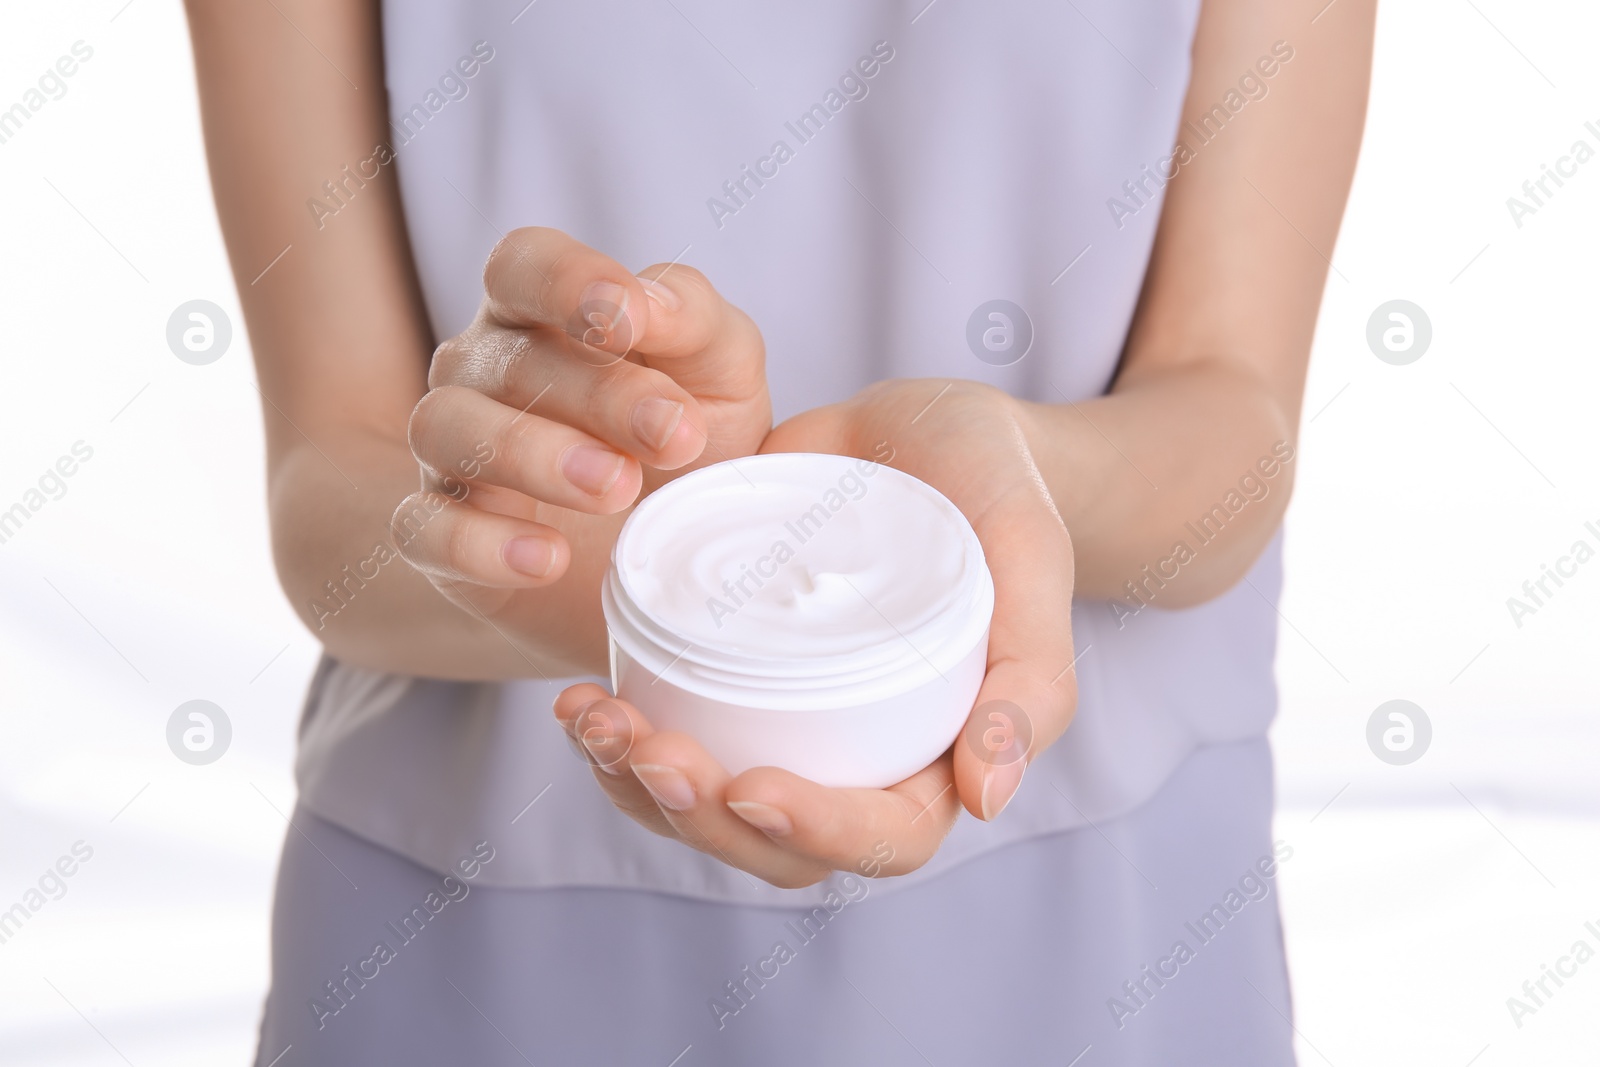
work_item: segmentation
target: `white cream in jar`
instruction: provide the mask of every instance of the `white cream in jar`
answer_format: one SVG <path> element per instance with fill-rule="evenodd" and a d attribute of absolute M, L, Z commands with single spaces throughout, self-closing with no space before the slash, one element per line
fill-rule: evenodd
<path fill-rule="evenodd" d="M 833 454 L 778 453 L 719 463 L 681 477 L 646 498 L 623 525 L 601 593 L 611 641 L 612 681 L 617 695 L 635 705 L 657 730 L 681 730 L 695 737 L 731 774 L 762 765 L 779 766 L 828 786 L 883 787 L 904 779 L 937 758 L 959 734 L 985 673 L 994 588 L 978 539 L 960 511 L 932 487 L 892 467 Z"/>

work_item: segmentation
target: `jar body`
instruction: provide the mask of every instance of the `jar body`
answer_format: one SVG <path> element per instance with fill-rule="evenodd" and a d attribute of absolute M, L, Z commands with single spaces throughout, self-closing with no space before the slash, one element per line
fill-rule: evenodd
<path fill-rule="evenodd" d="M 638 709 L 655 729 L 681 731 L 694 737 L 733 775 L 760 766 L 777 766 L 829 787 L 881 788 L 903 780 L 938 758 L 962 730 L 985 675 L 995 592 L 980 542 L 963 514 L 934 488 L 903 472 L 869 460 L 823 454 L 775 453 L 710 465 L 671 482 L 642 501 L 623 525 L 600 591 L 610 642 L 613 691 Z"/>
<path fill-rule="evenodd" d="M 931 680 L 902 693 L 844 706 L 798 710 L 777 710 L 729 703 L 693 692 L 674 682 L 671 667 L 659 677 L 634 657 L 612 631 L 611 666 L 614 693 L 640 710 L 655 729 L 684 732 L 695 738 L 733 776 L 757 766 L 776 766 L 828 787 L 884 788 L 906 779 L 938 758 L 955 741 L 970 713 L 986 671 L 988 629 L 978 643 L 940 677 L 929 671 Z"/>

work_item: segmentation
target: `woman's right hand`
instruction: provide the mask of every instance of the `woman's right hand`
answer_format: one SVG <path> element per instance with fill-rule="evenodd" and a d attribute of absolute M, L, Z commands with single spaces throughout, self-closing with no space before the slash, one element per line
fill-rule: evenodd
<path fill-rule="evenodd" d="M 559 231 L 530 227 L 511 232 L 492 251 L 484 271 L 485 297 L 476 319 L 464 332 L 440 345 L 433 356 L 428 391 L 411 416 L 408 441 L 422 469 L 422 489 L 402 501 L 391 522 L 399 552 L 454 603 L 515 632 L 540 609 L 535 591 L 572 571 L 574 580 L 598 585 L 624 512 L 642 495 L 695 466 L 754 454 L 772 425 L 762 338 L 752 319 L 728 302 L 693 268 L 660 263 L 635 277 L 616 262 Z"/>

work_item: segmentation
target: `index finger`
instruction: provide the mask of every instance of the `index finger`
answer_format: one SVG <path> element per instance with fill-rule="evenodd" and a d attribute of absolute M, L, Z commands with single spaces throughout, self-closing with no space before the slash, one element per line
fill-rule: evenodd
<path fill-rule="evenodd" d="M 617 356 L 626 355 L 644 334 L 649 316 L 644 289 L 636 278 L 619 263 L 561 231 L 545 227 L 527 227 L 511 231 L 497 243 L 484 267 L 485 312 L 500 325 L 517 328 L 547 327 L 560 330 L 590 346 Z"/>
<path fill-rule="evenodd" d="M 877 878 L 903 874 L 922 866 L 939 848 L 961 809 L 953 786 L 951 760 L 945 755 L 921 771 L 888 789 L 828 788 L 777 767 L 758 767 L 740 774 L 729 783 L 724 794 L 729 807 L 788 851 L 831 868 Z"/>

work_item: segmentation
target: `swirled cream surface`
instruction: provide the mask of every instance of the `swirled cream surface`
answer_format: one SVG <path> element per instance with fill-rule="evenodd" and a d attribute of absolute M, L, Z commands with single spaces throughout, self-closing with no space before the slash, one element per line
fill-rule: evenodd
<path fill-rule="evenodd" d="M 994 593 L 980 544 L 964 516 L 936 490 L 910 475 L 871 461 L 823 454 L 779 453 L 720 463 L 682 477 L 648 497 L 627 521 L 615 548 L 612 597 L 622 617 L 674 660 L 674 673 L 716 678 L 820 687 L 863 682 L 907 671 L 930 677 L 971 648 L 988 628 Z"/>

